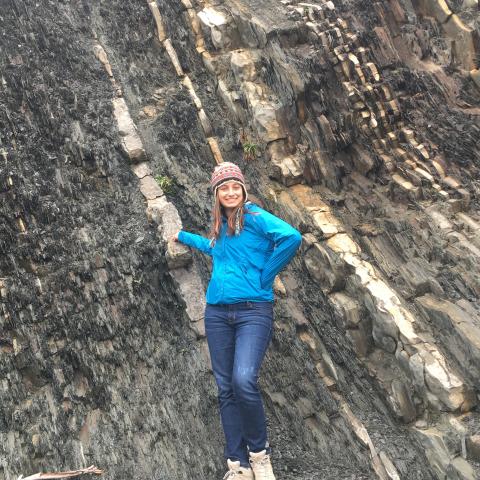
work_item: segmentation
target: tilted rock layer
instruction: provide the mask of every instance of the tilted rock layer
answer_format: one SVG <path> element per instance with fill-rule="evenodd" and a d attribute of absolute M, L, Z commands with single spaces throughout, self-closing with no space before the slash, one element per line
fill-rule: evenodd
<path fill-rule="evenodd" d="M 478 2 L 446 0 L 348 0 L 300 2 L 292 0 L 184 0 L 44 2 L 6 0 L 0 16 L 0 205 L 3 221 L 0 227 L 0 480 L 41 471 L 63 470 L 98 465 L 108 478 L 221 479 L 223 441 L 203 327 L 204 292 L 211 266 L 205 257 L 170 240 L 180 227 L 206 234 L 210 218 L 209 176 L 214 165 L 228 159 L 243 167 L 250 191 L 265 207 L 295 225 L 303 234 L 302 249 L 276 282 L 275 335 L 260 377 L 279 479 L 476 479 L 479 473 L 480 275 L 479 168 L 480 99 Z"/>

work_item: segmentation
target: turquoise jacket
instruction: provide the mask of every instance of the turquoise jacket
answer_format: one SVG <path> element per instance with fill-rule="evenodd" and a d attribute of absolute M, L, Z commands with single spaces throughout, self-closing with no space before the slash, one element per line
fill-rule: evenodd
<path fill-rule="evenodd" d="M 239 235 L 226 235 L 227 229 L 227 221 L 223 219 L 220 235 L 212 248 L 210 239 L 183 230 L 179 232 L 178 240 L 209 255 L 213 258 L 213 269 L 206 295 L 207 304 L 229 304 L 247 301 L 273 301 L 273 284 L 275 277 L 287 264 L 295 254 L 301 243 L 301 234 L 289 224 L 251 202 L 247 202 L 245 206 L 244 227 Z"/>

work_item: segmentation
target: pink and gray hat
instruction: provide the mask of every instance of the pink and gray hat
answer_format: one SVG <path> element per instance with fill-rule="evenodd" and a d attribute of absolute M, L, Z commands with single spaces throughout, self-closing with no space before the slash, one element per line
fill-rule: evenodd
<path fill-rule="evenodd" d="M 228 182 L 233 181 L 241 185 L 244 191 L 245 198 L 244 201 L 246 201 L 248 196 L 245 184 L 245 180 L 240 168 L 236 165 L 230 162 L 222 162 L 220 165 L 216 166 L 212 174 L 211 179 L 211 187 L 215 197 L 218 187 Z"/>

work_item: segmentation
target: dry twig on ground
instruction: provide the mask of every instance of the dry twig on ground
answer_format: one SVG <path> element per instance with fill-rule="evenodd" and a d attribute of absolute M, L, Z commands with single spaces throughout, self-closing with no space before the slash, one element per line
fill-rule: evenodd
<path fill-rule="evenodd" d="M 82 469 L 60 472 L 50 472 L 44 473 L 40 472 L 24 478 L 21 474 L 16 480 L 39 480 L 67 478 L 77 476 L 84 474 L 94 474 L 99 475 L 103 474 L 103 470 L 99 469 L 93 465 Z"/>

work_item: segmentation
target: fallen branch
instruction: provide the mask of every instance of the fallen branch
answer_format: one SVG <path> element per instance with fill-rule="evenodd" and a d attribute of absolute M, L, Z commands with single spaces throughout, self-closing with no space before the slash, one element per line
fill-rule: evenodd
<path fill-rule="evenodd" d="M 44 473 L 40 472 L 24 478 L 21 474 L 16 480 L 27 480 L 54 479 L 67 478 L 76 476 L 84 474 L 94 474 L 99 475 L 103 474 L 103 470 L 97 468 L 93 465 L 82 469 L 60 472 L 50 472 Z"/>

